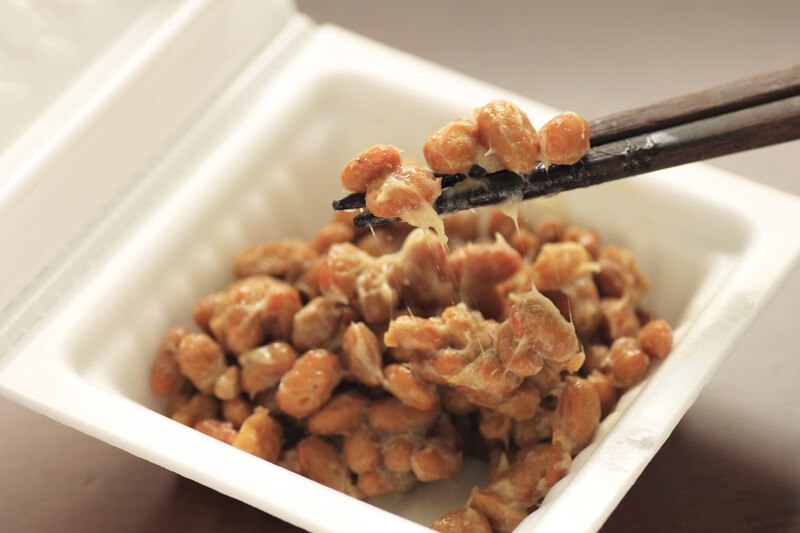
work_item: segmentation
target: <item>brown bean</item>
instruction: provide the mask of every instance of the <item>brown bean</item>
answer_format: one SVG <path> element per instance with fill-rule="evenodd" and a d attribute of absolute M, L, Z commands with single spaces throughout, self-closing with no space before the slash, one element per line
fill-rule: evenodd
<path fill-rule="evenodd" d="M 517 351 L 526 350 L 532 358 L 539 357 L 546 361 L 557 363 L 565 363 L 579 350 L 579 343 L 573 325 L 566 321 L 553 303 L 535 290 L 514 297 L 510 308 L 508 321 L 515 336 L 520 341 Z"/>
<path fill-rule="evenodd" d="M 408 306 L 424 310 L 429 309 L 437 311 L 446 305 L 452 305 L 455 300 L 455 292 L 449 280 L 445 274 L 447 262 L 447 249 L 427 231 L 422 229 L 416 229 L 407 236 L 400 251 L 395 255 L 397 262 L 397 275 L 396 280 L 402 298 Z"/>
<path fill-rule="evenodd" d="M 660 358 L 666 357 L 672 349 L 673 337 L 672 327 L 664 319 L 655 319 L 646 323 L 639 332 L 638 337 L 638 345 L 643 350 L 651 357 Z"/>
<path fill-rule="evenodd" d="M 479 356 L 458 372 L 446 379 L 447 383 L 455 387 L 471 401 L 480 405 L 493 407 L 504 401 L 522 382 L 521 377 L 509 371 L 495 354 L 488 352 Z"/>
<path fill-rule="evenodd" d="M 639 382 L 644 376 L 649 365 L 649 358 L 646 353 L 638 347 L 636 339 L 629 337 L 621 337 L 612 344 L 610 351 L 610 359 L 608 367 L 608 374 L 614 386 L 621 388 L 627 388 Z"/>
<path fill-rule="evenodd" d="M 452 241 L 449 245 L 452 250 L 459 243 L 464 243 L 476 239 L 479 234 L 479 216 L 476 210 L 466 210 L 454 213 L 444 218 L 444 223 L 445 231 Z"/>
<path fill-rule="evenodd" d="M 445 386 L 439 389 L 441 396 L 442 404 L 445 411 L 456 414 L 467 414 L 478 410 L 478 406 L 468 401 L 465 396 L 452 387 Z"/>
<path fill-rule="evenodd" d="M 528 382 L 524 382 L 520 387 L 515 390 L 507 400 L 495 407 L 496 411 L 515 420 L 521 420 L 530 419 L 536 416 L 541 402 L 541 394 L 538 388 Z"/>
<path fill-rule="evenodd" d="M 304 475 L 317 482 L 344 493 L 354 496 L 361 496 L 350 480 L 350 474 L 335 448 L 329 443 L 318 437 L 307 437 L 299 442 L 296 447 L 298 460 Z"/>
<path fill-rule="evenodd" d="M 290 339 L 293 316 L 301 307 L 300 295 L 294 288 L 285 283 L 270 277 L 255 275 L 235 282 L 227 287 L 220 302 L 215 308 L 210 323 L 210 328 L 218 342 L 228 350 L 237 355 L 257 347 L 270 337 L 274 339 Z"/>
<path fill-rule="evenodd" d="M 267 410 L 262 408 L 257 408 L 254 413 L 245 420 L 232 444 L 234 447 L 271 462 L 275 462 L 279 457 L 283 441 L 283 430 L 278 421 L 271 417 Z"/>
<path fill-rule="evenodd" d="M 634 255 L 627 249 L 617 246 L 607 246 L 598 254 L 598 261 L 600 269 L 596 276 L 596 280 L 601 293 L 604 297 L 615 298 L 626 297 L 635 306 L 649 285 Z"/>
<path fill-rule="evenodd" d="M 589 344 L 584 347 L 586 357 L 583 369 L 589 372 L 606 368 L 610 359 L 609 360 L 610 351 L 608 346 L 601 344 Z"/>
<path fill-rule="evenodd" d="M 486 233 L 490 238 L 500 234 L 506 241 L 510 241 L 514 235 L 518 233 L 518 219 L 513 218 L 500 209 L 493 209 L 488 212 L 486 223 Z"/>
<path fill-rule="evenodd" d="M 399 473 L 411 471 L 411 459 L 416 447 L 416 442 L 408 435 L 397 435 L 391 436 L 384 441 L 381 447 L 382 456 L 384 465 L 389 471 Z"/>
<path fill-rule="evenodd" d="M 474 509 L 487 518 L 493 530 L 501 532 L 511 532 L 528 514 L 527 509 L 512 501 L 508 501 L 498 494 L 492 491 L 476 488 L 473 489 L 468 502 L 468 506 Z"/>
<path fill-rule="evenodd" d="M 294 315 L 292 331 L 292 343 L 297 350 L 303 351 L 315 348 L 336 349 L 336 338 L 341 328 L 342 307 L 325 297 L 317 297 L 310 301 Z"/>
<path fill-rule="evenodd" d="M 227 366 L 224 353 L 218 344 L 209 335 L 192 333 L 183 336 L 179 344 L 176 359 L 184 376 L 186 376 L 199 391 L 205 394 L 213 393 L 215 381 L 227 371 Z"/>
<path fill-rule="evenodd" d="M 433 133 L 426 141 L 423 147 L 423 154 L 430 168 L 436 172 L 447 174 L 467 173 L 475 162 L 479 151 L 487 151 L 481 144 L 476 123 L 469 119 L 459 119 L 450 123 Z"/>
<path fill-rule="evenodd" d="M 542 243 L 552 243 L 561 241 L 566 230 L 566 223 L 560 216 L 554 215 L 548 215 L 537 222 L 535 226 L 536 233 Z"/>
<path fill-rule="evenodd" d="M 527 229 L 521 229 L 513 235 L 509 241 L 511 245 L 520 255 L 520 256 L 529 261 L 534 261 L 540 250 L 540 242 L 538 236 Z"/>
<path fill-rule="evenodd" d="M 579 115 L 573 112 L 566 112 L 556 116 L 545 124 L 539 131 L 539 137 L 540 149 L 539 158 L 546 163 L 565 165 L 572 165 L 584 157 L 589 150 L 591 133 L 589 123 Z"/>
<path fill-rule="evenodd" d="M 401 163 L 401 155 L 398 149 L 390 145 L 375 145 L 362 152 L 347 163 L 342 170 L 340 177 L 342 186 L 348 191 L 359 192 L 365 192 L 369 183 L 397 169 Z"/>
<path fill-rule="evenodd" d="M 333 221 L 319 230 L 310 243 L 310 246 L 316 253 L 321 254 L 325 253 L 333 244 L 345 242 L 352 242 L 355 236 L 355 230 L 352 224 L 341 222 Z"/>
<path fill-rule="evenodd" d="M 252 398 L 258 393 L 277 385 L 283 375 L 291 369 L 297 357 L 297 352 L 288 342 L 277 341 L 267 345 L 259 347 L 241 354 L 238 358 L 241 369 L 241 388 Z"/>
<path fill-rule="evenodd" d="M 152 365 L 150 380 L 151 389 L 157 396 L 171 397 L 177 394 L 183 387 L 185 380 L 176 357 L 180 342 L 187 332 L 184 328 L 171 328 L 161 342 L 157 355 Z"/>
<path fill-rule="evenodd" d="M 231 445 L 234 441 L 238 433 L 231 423 L 216 419 L 210 418 L 201 421 L 194 425 L 194 429 L 209 436 L 227 444 Z"/>
<path fill-rule="evenodd" d="M 513 432 L 513 438 L 516 445 L 520 447 L 528 446 L 539 443 L 546 440 L 550 440 L 552 436 L 552 426 L 554 411 L 540 409 L 536 417 L 526 420 L 517 420 L 514 425 Z"/>
<path fill-rule="evenodd" d="M 404 166 L 395 170 L 382 178 L 369 183 L 366 190 L 366 208 L 377 216 L 389 218 L 400 217 L 419 210 L 425 206 L 431 206 L 433 202 L 441 193 L 441 183 L 429 170 L 418 167 Z"/>
<path fill-rule="evenodd" d="M 563 293 L 567 296 L 569 303 L 569 317 L 575 328 L 577 334 L 583 339 L 591 339 L 600 326 L 603 317 L 601 307 L 601 302 L 598 290 L 592 278 L 588 276 L 584 276 L 577 279 L 567 286 L 562 288 Z"/>
<path fill-rule="evenodd" d="M 234 272 L 236 276 L 242 278 L 254 275 L 266 275 L 291 281 L 297 280 L 308 268 L 316 258 L 318 254 L 308 243 L 295 239 L 283 239 L 277 241 L 258 245 L 244 249 L 237 254 L 234 263 Z"/>
<path fill-rule="evenodd" d="M 212 396 L 198 393 L 194 395 L 186 402 L 177 407 L 170 418 L 187 426 L 192 427 L 201 420 L 217 417 L 219 409 L 219 403 L 217 399 Z"/>
<path fill-rule="evenodd" d="M 474 509 L 470 507 L 466 507 L 449 512 L 434 522 L 430 528 L 441 533 L 492 533 L 492 529 L 490 523 L 484 516 Z"/>
<path fill-rule="evenodd" d="M 507 442 L 513 426 L 513 419 L 501 413 L 484 408 L 480 410 L 480 418 L 478 428 L 481 435 L 488 440 L 498 440 L 503 442 Z"/>
<path fill-rule="evenodd" d="M 406 405 L 422 411 L 433 410 L 438 407 L 438 399 L 435 385 L 425 382 L 416 375 L 409 365 L 403 364 L 390 364 L 385 367 L 383 373 L 383 385 L 385 389 Z"/>
<path fill-rule="evenodd" d="M 553 442 L 566 452 L 575 455 L 586 446 L 594 435 L 600 420 L 601 408 L 599 397 L 596 388 L 584 379 L 570 376 L 566 378 L 565 385 L 559 398 L 556 413 Z"/>
<path fill-rule="evenodd" d="M 366 234 L 356 241 L 356 246 L 374 257 L 378 257 L 384 255 L 394 253 L 400 250 L 407 236 L 414 227 L 404 223 L 395 223 L 388 226 L 374 228 L 372 232 Z"/>
<path fill-rule="evenodd" d="M 518 271 L 522 263 L 522 259 L 519 253 L 508 245 L 502 238 L 490 243 L 469 244 L 452 252 L 448 258 L 447 269 L 455 286 L 460 292 L 463 302 L 468 306 L 476 308 L 485 318 L 498 318 L 502 312 L 503 308 L 502 302 L 496 289 L 496 285 L 511 276 Z"/>
<path fill-rule="evenodd" d="M 536 163 L 539 152 L 539 143 L 536 131 L 525 113 L 514 104 L 506 100 L 494 100 L 475 111 L 475 116 L 479 134 L 484 142 L 507 169 L 520 174 L 531 172 Z"/>
<path fill-rule="evenodd" d="M 429 439 L 423 446 L 412 455 L 411 460 L 411 468 L 415 475 L 420 481 L 427 482 L 445 479 L 449 479 L 455 476 L 461 469 L 463 462 L 461 453 L 454 450 L 451 446 L 439 439 Z"/>
<path fill-rule="evenodd" d="M 297 359 L 292 367 L 281 379 L 276 395 L 276 399 L 282 411 L 296 418 L 303 418 L 317 411 L 330 397 L 333 390 L 341 379 L 341 368 L 339 359 L 335 354 L 323 349 L 309 350 Z"/>
<path fill-rule="evenodd" d="M 282 452 L 278 460 L 277 464 L 282 467 L 295 473 L 302 475 L 302 469 L 298 459 L 296 449 L 289 449 Z"/>
<path fill-rule="evenodd" d="M 574 242 L 564 242 L 560 243 L 547 243 L 542 245 L 533 265 L 533 278 L 534 284 L 538 290 L 545 291 L 558 290 L 575 282 L 578 278 L 592 274 L 598 270 L 598 266 L 584 247 Z"/>
<path fill-rule="evenodd" d="M 363 473 L 358 476 L 357 488 L 366 497 L 372 497 L 382 495 L 391 492 L 400 493 L 408 491 L 416 483 L 416 479 L 410 472 L 401 474 L 389 472 L 383 469 Z"/>
<path fill-rule="evenodd" d="M 405 405 L 397 399 L 392 397 L 379 400 L 374 402 L 370 407 L 368 413 L 368 420 L 371 427 L 381 431 L 403 431 L 426 428 L 433 424 L 439 415 L 438 411 L 421 411 Z"/>
<path fill-rule="evenodd" d="M 223 419 L 231 423 L 233 427 L 238 429 L 253 412 L 253 406 L 243 398 L 238 397 L 233 399 L 224 401 L 222 403 L 222 411 Z"/>
<path fill-rule="evenodd" d="M 363 428 L 345 436 L 343 444 L 343 457 L 350 470 L 357 474 L 361 474 L 375 470 L 378 466 L 381 456 L 379 448 L 377 435 L 370 431 Z"/>
<path fill-rule="evenodd" d="M 568 226 L 564 231 L 562 237 L 563 241 L 568 242 L 576 242 L 585 248 L 592 258 L 598 258 L 601 245 L 601 238 L 598 232 L 592 228 L 573 226 Z"/>
<path fill-rule="evenodd" d="M 216 380 L 213 391 L 215 396 L 221 400 L 230 400 L 239 396 L 241 392 L 240 383 L 240 369 L 237 365 L 232 365 Z"/>
<path fill-rule="evenodd" d="M 211 334 L 210 321 L 214 313 L 216 307 L 223 298 L 223 292 L 217 292 L 201 297 L 195 304 L 192 311 L 193 321 L 206 333 Z"/>
<path fill-rule="evenodd" d="M 601 419 L 613 410 L 616 404 L 618 397 L 617 389 L 613 384 L 609 377 L 598 370 L 593 370 L 586 379 L 597 391 L 601 409 Z"/>
<path fill-rule="evenodd" d="M 603 298 L 600 302 L 601 319 L 600 324 L 601 334 L 610 342 L 622 337 L 636 337 L 640 329 L 640 324 L 636 313 L 630 302 L 627 298 Z"/>
<path fill-rule="evenodd" d="M 377 386 L 381 384 L 382 380 L 381 362 L 382 358 L 380 344 L 374 333 L 362 322 L 349 324 L 342 338 L 344 359 L 351 374 L 359 381 L 369 386 Z"/>
<path fill-rule="evenodd" d="M 342 434 L 353 429 L 365 419 L 368 402 L 367 398 L 355 391 L 349 391 L 335 395 L 317 412 L 308 417 L 307 426 L 309 433 L 317 435 L 329 435 Z"/>

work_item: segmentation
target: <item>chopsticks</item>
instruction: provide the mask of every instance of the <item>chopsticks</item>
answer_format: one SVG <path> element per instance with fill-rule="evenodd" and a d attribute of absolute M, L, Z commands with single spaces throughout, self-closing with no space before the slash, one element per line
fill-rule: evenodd
<path fill-rule="evenodd" d="M 524 176 L 508 171 L 485 174 L 480 167 L 472 167 L 469 184 L 457 185 L 468 177 L 463 175 L 441 175 L 443 193 L 434 203 L 435 210 L 442 215 L 470 208 L 550 195 L 662 169 L 780 143 L 800 138 L 800 64 L 793 67 L 756 76 L 591 121 L 591 147 L 585 158 L 573 165 L 551 165 L 547 168 L 540 166 Z M 355 193 L 333 202 L 334 210 L 365 208 L 364 194 Z M 365 227 L 384 224 L 394 220 L 376 217 L 367 211 L 355 217 L 354 224 Z"/>

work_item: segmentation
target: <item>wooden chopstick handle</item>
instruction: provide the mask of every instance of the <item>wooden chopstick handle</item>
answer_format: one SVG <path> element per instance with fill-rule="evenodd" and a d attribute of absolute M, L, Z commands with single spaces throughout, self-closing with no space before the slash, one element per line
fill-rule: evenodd
<path fill-rule="evenodd" d="M 598 146 L 644 133 L 665 129 L 673 126 L 724 114 L 778 100 L 800 95 L 800 64 L 792 67 L 747 78 L 705 90 L 673 98 L 654 104 L 600 118 L 590 122 L 592 134 L 591 142 L 593 146 Z"/>
<path fill-rule="evenodd" d="M 574 189 L 582 188 L 653 171 L 788 141 L 800 139 L 800 96 L 791 98 L 679 126 L 610 143 L 594 148 L 577 164 L 565 166 L 552 165 L 546 170 L 537 170 L 526 180 L 510 172 L 494 174 L 491 180 L 475 183 L 468 187 L 456 187 L 444 193 L 434 205 L 438 212 L 445 213 L 515 200 L 547 196 Z"/>

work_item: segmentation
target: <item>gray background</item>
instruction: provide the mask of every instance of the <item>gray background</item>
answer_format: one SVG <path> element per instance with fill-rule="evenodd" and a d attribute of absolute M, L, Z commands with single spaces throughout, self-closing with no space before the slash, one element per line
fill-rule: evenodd
<path fill-rule="evenodd" d="M 800 62 L 800 1 L 677 1 L 656 3 L 628 0 L 610 2 L 442 1 L 407 0 L 396 3 L 299 0 L 299 9 L 321 22 L 331 22 L 441 64 L 559 108 L 569 108 L 591 118 Z M 795 271 L 605 525 L 607 530 L 707 530 L 711 531 L 800 530 L 800 397 L 798 391 L 800 372 L 800 271 Z M 5 531 L 293 531 L 292 527 L 251 508 L 0 399 L 0 513 Z M 798 142 L 714 160 L 710 163 L 800 196 L 800 171 L 797 164 Z"/>

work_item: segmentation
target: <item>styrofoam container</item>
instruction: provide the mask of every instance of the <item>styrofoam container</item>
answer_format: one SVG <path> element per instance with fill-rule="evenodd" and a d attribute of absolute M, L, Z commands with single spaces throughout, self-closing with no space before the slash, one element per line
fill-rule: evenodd
<path fill-rule="evenodd" d="M 188 0 L 173 10 L 151 11 L 0 160 L 5 181 L 0 189 L 0 249 L 5 250 L 0 273 L 0 386 L 4 394 L 59 421 L 309 530 L 320 531 L 412 531 L 465 502 L 471 485 L 481 483 L 482 468 L 472 463 L 461 479 L 417 487 L 411 494 L 363 503 L 179 425 L 159 413 L 163 403 L 148 390 L 149 368 L 162 334 L 172 325 L 190 325 L 192 302 L 230 280 L 232 258 L 239 248 L 278 237 L 308 237 L 330 217 L 330 201 L 342 194 L 337 177 L 343 162 L 371 143 L 392 143 L 419 159 L 421 142 L 431 130 L 493 98 L 510 97 L 540 122 L 554 113 L 543 105 L 433 65 L 331 26 L 317 26 L 286 2 Z M 793 267 L 800 249 L 800 200 L 704 165 L 692 165 L 563 195 L 538 207 L 596 227 L 606 240 L 632 248 L 652 284 L 646 304 L 677 327 L 675 351 L 621 400 L 618 407 L 602 424 L 594 443 L 578 455 L 567 477 L 556 485 L 538 510 L 519 526 L 520 531 L 575 531 L 599 528 Z"/>

